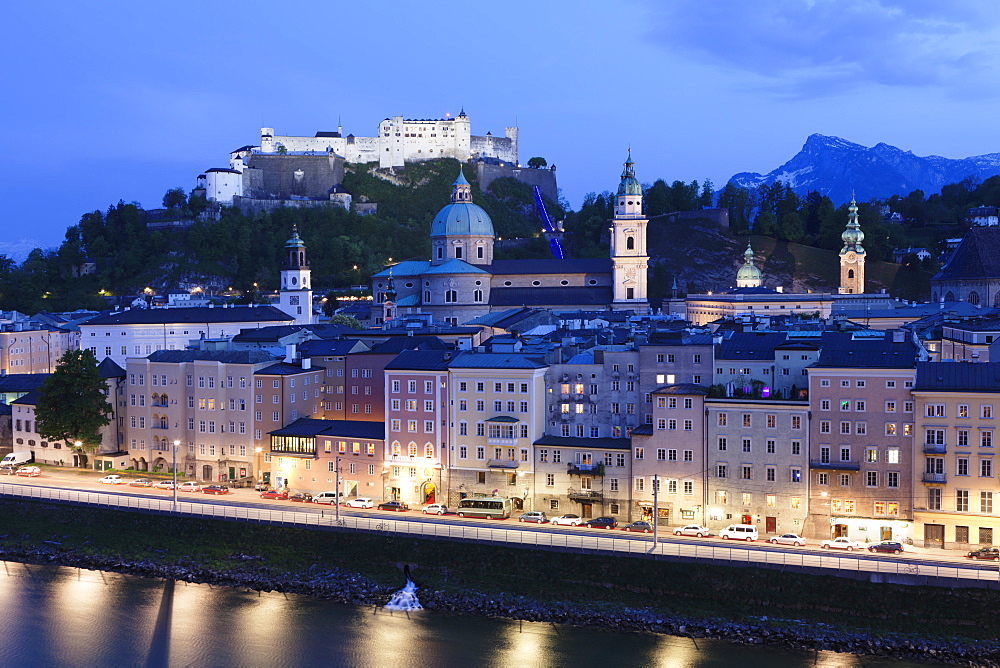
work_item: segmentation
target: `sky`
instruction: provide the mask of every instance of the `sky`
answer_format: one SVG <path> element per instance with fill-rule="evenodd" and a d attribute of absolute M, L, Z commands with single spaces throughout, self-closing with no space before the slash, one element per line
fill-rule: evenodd
<path fill-rule="evenodd" d="M 641 182 L 711 179 L 717 188 L 738 171 L 767 173 L 792 157 L 812 133 L 838 136 L 869 147 L 882 141 L 913 153 L 958 158 L 1000 151 L 1000 14 L 991 0 L 754 0 L 567 0 L 446 3 L 300 1 L 296 3 L 222 0 L 166 3 L 44 0 L 8 6 L 4 39 L 0 43 L 4 97 L 0 105 L 0 252 L 19 260 L 33 247 L 55 248 L 82 214 L 125 201 L 155 209 L 169 188 L 193 188 L 197 175 L 209 167 L 227 167 L 230 150 L 259 141 L 259 127 L 274 127 L 277 134 L 308 135 L 343 124 L 345 133 L 371 137 L 385 117 L 436 118 L 466 110 L 474 133 L 502 135 L 505 125 L 520 126 L 520 161 L 539 155 L 555 166 L 563 197 L 576 209 L 587 193 L 615 189 L 630 146 Z"/>

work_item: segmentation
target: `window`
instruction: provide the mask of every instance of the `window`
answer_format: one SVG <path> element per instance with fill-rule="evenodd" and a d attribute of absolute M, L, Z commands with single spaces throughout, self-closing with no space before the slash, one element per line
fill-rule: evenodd
<path fill-rule="evenodd" d="M 795 430 L 801 429 L 801 416 L 791 416 L 791 428 Z"/>
<path fill-rule="evenodd" d="M 726 437 L 718 437 L 718 451 L 726 451 L 728 446 Z"/>
<path fill-rule="evenodd" d="M 741 480 L 752 480 L 752 466 L 748 465 L 742 465 L 741 468 Z"/>
<path fill-rule="evenodd" d="M 717 421 L 718 426 L 722 426 L 723 427 L 727 426 L 727 413 L 719 413 Z"/>
<path fill-rule="evenodd" d="M 993 447 L 992 431 L 981 431 L 981 440 L 980 447 Z"/>
<path fill-rule="evenodd" d="M 839 485 L 842 487 L 846 487 L 851 486 L 851 478 L 850 474 L 838 474 Z"/>
<path fill-rule="evenodd" d="M 728 466 L 725 464 L 717 464 L 717 478 L 728 478 Z"/>
<path fill-rule="evenodd" d="M 990 419 L 993 417 L 992 410 L 992 405 L 981 405 L 981 413 L 980 417 L 983 419 Z"/>
<path fill-rule="evenodd" d="M 752 418 L 751 414 L 742 414 L 742 426 L 748 428 L 752 426 Z"/>
<path fill-rule="evenodd" d="M 817 485 L 822 485 L 824 486 L 829 485 L 829 473 L 817 473 Z"/>
<path fill-rule="evenodd" d="M 827 434 L 831 433 L 831 421 L 827 420 L 822 420 L 819 424 L 819 431 L 823 434 Z"/>
<path fill-rule="evenodd" d="M 720 505 L 727 505 L 728 501 L 728 495 L 726 490 L 716 490 L 716 503 Z"/>
<path fill-rule="evenodd" d="M 776 415 L 772 414 L 766 414 L 766 428 L 771 429 L 776 428 Z"/>
<path fill-rule="evenodd" d="M 925 404 L 925 417 L 937 417 L 941 418 L 946 417 L 945 404 Z"/>
<path fill-rule="evenodd" d="M 776 482 L 776 469 L 773 467 L 766 467 L 766 481 L 771 482 Z"/>
<path fill-rule="evenodd" d="M 634 453 L 634 459 L 639 460 L 643 459 L 644 453 L 644 449 L 642 448 L 635 448 Z"/>
<path fill-rule="evenodd" d="M 989 491 L 980 491 L 980 513 L 993 513 L 993 492 Z M 942 490 L 938 489 L 936 491 L 940 492 Z M 939 506 L 935 509 L 940 509 L 940 504 Z"/>
<path fill-rule="evenodd" d="M 878 487 L 878 472 L 874 471 L 867 471 L 865 475 L 865 483 L 867 487 Z"/>
<path fill-rule="evenodd" d="M 742 441 L 742 452 L 747 453 L 752 452 L 752 441 L 748 438 L 744 438 Z"/>
<path fill-rule="evenodd" d="M 776 450 L 776 441 L 772 439 L 768 439 L 766 442 L 766 452 L 769 454 L 775 454 Z"/>
<path fill-rule="evenodd" d="M 795 483 L 801 483 L 801 469 L 793 468 L 790 471 L 790 482 Z"/>
<path fill-rule="evenodd" d="M 969 430 L 965 429 L 958 429 L 957 432 L 956 441 L 956 445 L 962 447 L 969 447 Z"/>
<path fill-rule="evenodd" d="M 980 477 L 985 477 L 987 478 L 992 477 L 992 466 L 993 462 L 992 458 L 982 458 L 980 461 Z"/>
<path fill-rule="evenodd" d="M 969 508 L 969 494 L 968 490 L 956 490 L 956 494 L 955 501 L 956 505 L 955 510 L 959 512 L 968 512 Z"/>
<path fill-rule="evenodd" d="M 878 462 L 878 449 L 874 447 L 870 447 L 866 448 L 865 455 L 865 461 L 871 463 Z"/>

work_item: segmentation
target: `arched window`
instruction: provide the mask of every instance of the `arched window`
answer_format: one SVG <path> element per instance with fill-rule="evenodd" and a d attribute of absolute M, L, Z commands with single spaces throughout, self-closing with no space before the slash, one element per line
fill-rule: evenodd
<path fill-rule="evenodd" d="M 850 279 L 854 279 L 855 275 L 855 273 L 853 269 L 849 269 L 848 272 L 848 278 Z"/>
<path fill-rule="evenodd" d="M 432 443 L 429 442 L 424 445 L 424 457 L 430 459 L 434 457 L 434 447 Z"/>
<path fill-rule="evenodd" d="M 955 297 L 954 292 L 950 291 L 946 293 L 945 297 L 945 301 L 955 301 Z"/>
<path fill-rule="evenodd" d="M 967 300 L 970 304 L 979 306 L 980 301 L 980 297 L 976 291 L 973 291 L 968 294 Z"/>
<path fill-rule="evenodd" d="M 629 250 L 634 250 L 635 246 L 635 242 L 634 237 L 630 236 L 629 235 L 626 239 L 626 249 Z"/>
<path fill-rule="evenodd" d="M 482 302 L 483 300 L 483 291 L 481 290 L 475 290 L 474 293 L 474 301 L 477 302 Z"/>
<path fill-rule="evenodd" d="M 399 456 L 401 453 L 401 444 L 397 441 L 393 441 L 391 445 L 391 454 L 394 456 Z"/>
<path fill-rule="evenodd" d="M 168 399 L 168 395 L 165 393 L 161 395 L 160 396 L 160 405 L 165 407 L 169 405 Z"/>
<path fill-rule="evenodd" d="M 453 290 L 447 290 L 445 294 L 445 303 L 453 303 L 457 302 L 457 291 Z"/>
<path fill-rule="evenodd" d="M 408 445 L 408 453 L 410 457 L 416 457 L 418 453 L 417 446 L 415 442 L 410 442 Z"/>

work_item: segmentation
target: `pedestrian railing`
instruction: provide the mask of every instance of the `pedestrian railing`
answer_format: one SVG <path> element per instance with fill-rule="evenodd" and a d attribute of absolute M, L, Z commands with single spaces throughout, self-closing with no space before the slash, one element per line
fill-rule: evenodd
<path fill-rule="evenodd" d="M 964 581 L 998 583 L 1000 576 L 996 567 L 975 564 L 943 565 L 916 563 L 906 560 L 873 558 L 860 555 L 795 552 L 728 544 L 720 546 L 681 542 L 658 542 L 654 545 L 651 537 L 578 534 L 531 529 L 410 519 L 344 514 L 338 516 L 334 509 L 304 507 L 296 510 L 275 510 L 212 500 L 189 501 L 181 497 L 175 505 L 172 500 L 106 492 L 93 492 L 0 483 L 0 495 L 149 512 L 167 513 L 230 520 L 311 527 L 337 528 L 377 533 L 404 534 L 409 536 L 509 544 L 541 548 L 685 558 L 704 561 L 791 567 L 895 575 L 920 576 L 927 585 L 940 578 L 952 586 Z"/>

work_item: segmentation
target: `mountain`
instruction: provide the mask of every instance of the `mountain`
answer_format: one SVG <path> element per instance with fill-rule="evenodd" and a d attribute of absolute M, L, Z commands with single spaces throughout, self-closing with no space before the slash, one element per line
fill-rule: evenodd
<path fill-rule="evenodd" d="M 887 198 L 893 195 L 906 195 L 917 189 L 923 190 L 926 196 L 940 191 L 942 186 L 959 182 L 970 176 L 982 180 L 1000 173 L 1000 152 L 960 159 L 950 159 L 939 156 L 920 157 L 884 143 L 869 148 L 837 137 L 814 134 L 809 136 L 801 151 L 785 164 L 764 175 L 746 172 L 736 174 L 729 180 L 733 184 L 751 189 L 778 181 L 789 183 L 797 194 L 802 195 L 815 189 L 839 204 L 850 200 L 853 192 L 859 201 Z"/>

